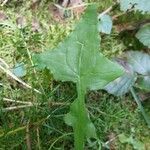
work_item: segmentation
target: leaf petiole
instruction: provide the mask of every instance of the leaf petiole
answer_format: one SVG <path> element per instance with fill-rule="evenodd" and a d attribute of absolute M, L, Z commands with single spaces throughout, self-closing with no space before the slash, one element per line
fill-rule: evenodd
<path fill-rule="evenodd" d="M 145 120 L 149 127 L 150 127 L 150 119 L 147 115 L 145 111 L 143 106 L 142 106 L 140 98 L 138 97 L 133 87 L 131 87 L 130 90 L 131 93 L 139 108 Z"/>

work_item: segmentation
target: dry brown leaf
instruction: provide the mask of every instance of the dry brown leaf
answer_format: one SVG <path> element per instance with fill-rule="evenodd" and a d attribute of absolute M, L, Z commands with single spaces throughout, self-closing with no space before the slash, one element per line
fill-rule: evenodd
<path fill-rule="evenodd" d="M 3 21 L 7 19 L 7 18 L 6 14 L 2 11 L 0 11 L 0 21 Z"/>
<path fill-rule="evenodd" d="M 63 15 L 63 14 L 57 7 L 53 5 L 49 5 L 49 10 L 51 14 L 53 19 L 58 22 L 62 22 L 64 18 Z"/>
<path fill-rule="evenodd" d="M 135 27 L 130 23 L 125 23 L 121 24 L 118 24 L 114 26 L 116 31 L 120 33 L 121 32 L 127 30 L 133 30 Z"/>
<path fill-rule="evenodd" d="M 38 9 L 39 3 L 40 5 L 41 0 L 32 0 L 30 7 L 30 9 L 34 10 Z"/>
<path fill-rule="evenodd" d="M 64 8 L 68 7 L 68 6 L 70 2 L 70 0 L 63 0 L 61 5 L 63 6 L 61 7 L 66 7 Z"/>
<path fill-rule="evenodd" d="M 70 18 L 71 17 L 73 17 L 74 16 L 78 18 L 79 19 L 81 14 L 83 13 L 85 9 L 84 4 L 82 1 L 83 0 L 59 0 L 58 2 L 58 6 L 57 4 L 51 5 L 50 4 L 49 9 L 51 13 L 54 20 L 58 22 L 64 22 L 65 16 L 66 16 L 66 12 L 67 10 L 68 15 L 67 13 L 67 18 L 69 13 Z M 66 10 L 65 12 L 65 8 Z"/>
<path fill-rule="evenodd" d="M 108 136 L 108 140 L 110 141 L 106 142 L 109 144 L 110 150 L 116 150 L 116 137 L 117 137 L 115 133 L 113 132 L 111 132 Z"/>
<path fill-rule="evenodd" d="M 74 7 L 72 10 L 74 15 L 79 19 L 80 15 L 84 12 L 85 8 L 84 6 L 79 6 L 83 4 L 84 4 L 82 0 L 70 0 L 70 2 L 68 6 L 69 7 Z"/>
<path fill-rule="evenodd" d="M 18 16 L 16 20 L 16 22 L 19 28 L 23 28 L 27 25 L 26 20 L 27 19 L 23 16 Z"/>
<path fill-rule="evenodd" d="M 41 28 L 40 26 L 40 22 L 35 18 L 33 18 L 32 23 L 32 31 L 35 32 L 40 32 Z"/>
<path fill-rule="evenodd" d="M 148 92 L 149 93 L 141 92 L 140 91 L 139 95 L 142 101 L 149 100 L 150 96 L 150 93 Z"/>

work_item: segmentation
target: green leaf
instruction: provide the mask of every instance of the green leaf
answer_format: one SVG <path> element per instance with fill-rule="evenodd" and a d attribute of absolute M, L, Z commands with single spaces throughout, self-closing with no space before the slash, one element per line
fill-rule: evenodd
<path fill-rule="evenodd" d="M 90 5 L 87 9 L 83 17 L 77 25 L 74 31 L 70 35 L 69 37 L 64 40 L 64 42 L 59 44 L 55 49 L 50 51 L 46 51 L 34 57 L 37 66 L 42 69 L 46 68 L 50 70 L 56 80 L 67 81 L 71 81 L 76 83 L 77 87 L 78 97 L 71 106 L 71 110 L 69 114 L 65 118 L 66 123 L 73 126 L 75 142 L 75 150 L 83 150 L 84 146 L 85 138 L 88 137 L 93 137 L 93 135 L 96 135 L 94 127 L 89 118 L 88 115 L 85 104 L 85 98 L 86 90 L 89 89 L 93 90 L 97 89 L 101 89 L 108 83 L 123 74 L 123 69 L 118 65 L 110 61 L 101 54 L 99 52 L 99 45 L 100 41 L 99 34 L 97 30 L 97 18 L 96 14 L 97 14 L 95 5 Z"/>
<path fill-rule="evenodd" d="M 120 4 L 122 12 L 123 11 L 128 11 L 126 10 L 133 8 L 136 12 L 136 10 L 140 11 L 144 13 L 146 12 L 150 13 L 150 1 L 148 0 L 120 0 Z"/>
<path fill-rule="evenodd" d="M 143 106 L 142 105 L 141 101 L 142 101 L 140 97 L 136 94 L 136 92 L 132 86 L 130 90 L 130 91 L 134 99 L 138 106 L 138 107 L 140 110 L 145 120 L 149 127 L 150 127 L 150 119 L 148 115 L 146 113 Z"/>
<path fill-rule="evenodd" d="M 66 114 L 64 119 L 66 123 L 67 124 L 71 126 L 75 126 L 73 125 L 78 124 L 78 122 L 77 117 L 78 119 L 80 114 L 79 111 L 80 113 L 80 108 L 78 106 L 78 99 L 76 99 L 71 105 L 70 109 L 70 113 Z M 87 111 L 85 107 L 84 111 L 85 110 L 83 119 L 86 119 L 84 120 L 79 120 L 81 121 L 84 128 L 83 127 L 83 132 L 86 133 L 86 137 L 90 137 L 89 138 L 91 137 L 96 138 L 97 136 L 96 137 L 96 132 L 95 128 L 93 124 L 90 120 L 89 116 L 87 115 Z"/>
<path fill-rule="evenodd" d="M 110 84 L 106 85 L 104 89 L 109 93 L 110 93 L 116 96 L 122 96 L 128 92 L 129 92 L 130 88 L 134 85 L 137 78 L 135 74 L 132 70 L 130 66 L 129 67 L 128 63 L 123 60 L 119 59 L 116 61 L 122 66 L 123 66 L 126 71 L 126 73 L 122 76 L 109 83 Z"/>
<path fill-rule="evenodd" d="M 128 52 L 127 60 L 130 65 L 132 66 L 133 71 L 138 73 L 139 74 L 147 76 L 150 76 L 150 56 L 147 54 L 142 52 L 136 51 L 132 51 Z"/>
<path fill-rule="evenodd" d="M 130 141 L 128 137 L 124 134 L 119 134 L 118 137 L 119 137 L 119 141 L 122 143 L 129 143 Z"/>
<path fill-rule="evenodd" d="M 25 63 L 17 63 L 13 69 L 12 70 L 13 73 L 18 77 L 22 77 L 26 75 L 26 70 L 24 64 Z"/>
<path fill-rule="evenodd" d="M 126 135 L 122 134 L 121 134 L 118 136 L 121 143 L 127 143 L 132 145 L 135 150 L 145 150 L 145 148 L 144 144 L 140 141 L 137 140 L 132 137 L 133 136 L 127 137 Z"/>
<path fill-rule="evenodd" d="M 107 92 L 112 94 L 116 96 L 122 96 L 127 93 L 129 92 L 130 88 L 134 85 L 136 80 L 136 76 L 134 74 L 130 74 L 126 73 L 126 74 L 111 82 L 105 87 L 105 89 Z"/>
<path fill-rule="evenodd" d="M 98 28 L 99 32 L 106 33 L 106 34 L 110 34 L 111 32 L 113 23 L 112 22 L 112 18 L 108 15 L 103 15 L 99 17 L 99 21 Z"/>
<path fill-rule="evenodd" d="M 136 36 L 139 40 L 139 41 L 145 45 L 146 47 L 147 45 L 149 49 L 150 47 L 150 25 L 145 26 L 141 27 L 139 31 L 137 32 Z"/>
<path fill-rule="evenodd" d="M 137 81 L 137 85 L 136 86 L 141 89 L 149 91 L 150 89 L 150 55 L 147 54 L 142 52 L 136 51 L 131 51 L 129 52 L 128 53 L 128 62 L 132 67 L 133 71 L 139 74 L 140 76 Z"/>
<path fill-rule="evenodd" d="M 13 23 L 13 22 L 6 20 L 0 22 L 0 26 L 5 27 L 6 27 L 12 30 L 17 31 L 18 29 L 16 25 L 16 24 Z"/>
<path fill-rule="evenodd" d="M 146 76 L 142 78 L 140 78 L 137 82 L 137 87 L 141 89 L 146 91 L 150 91 L 150 76 Z"/>

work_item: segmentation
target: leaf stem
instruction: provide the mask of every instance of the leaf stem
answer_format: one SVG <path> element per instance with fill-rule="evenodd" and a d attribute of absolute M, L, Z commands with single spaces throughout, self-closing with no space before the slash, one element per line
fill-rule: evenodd
<path fill-rule="evenodd" d="M 84 121 L 86 112 L 85 103 L 85 91 L 82 89 L 84 89 L 80 83 L 78 85 L 77 83 L 77 88 L 78 96 L 77 101 L 78 99 L 77 105 L 79 112 L 78 111 L 77 123 L 74 128 L 74 134 L 75 146 L 75 150 L 84 150 L 85 134 L 84 130 L 85 128 L 85 121 L 86 123 L 85 119 Z"/>
<path fill-rule="evenodd" d="M 117 2 L 111 6 L 98 15 L 98 19 L 99 19 L 104 15 L 105 15 L 111 11 L 112 11 L 114 7 L 118 5 L 118 2 Z"/>
<path fill-rule="evenodd" d="M 139 108 L 145 120 L 149 127 L 150 127 L 150 119 L 147 115 L 141 103 L 141 101 L 139 97 L 137 95 L 133 87 L 131 87 L 130 91 Z"/>

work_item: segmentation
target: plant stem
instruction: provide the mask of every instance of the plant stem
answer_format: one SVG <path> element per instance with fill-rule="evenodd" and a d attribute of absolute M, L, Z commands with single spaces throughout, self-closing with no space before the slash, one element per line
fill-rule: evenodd
<path fill-rule="evenodd" d="M 75 150 L 84 150 L 85 135 L 85 131 L 84 131 L 86 127 L 86 123 L 85 125 L 86 119 L 85 121 L 86 115 L 85 100 L 85 92 L 82 87 L 80 83 L 77 86 L 78 95 L 77 102 L 78 111 L 77 123 L 74 128 L 74 134 L 75 146 Z"/>
<path fill-rule="evenodd" d="M 145 120 L 149 127 L 150 127 L 150 119 L 147 115 L 141 103 L 141 101 L 139 97 L 137 95 L 133 87 L 130 89 L 130 91 L 131 93 L 139 108 Z"/>

